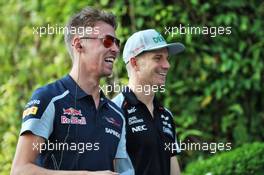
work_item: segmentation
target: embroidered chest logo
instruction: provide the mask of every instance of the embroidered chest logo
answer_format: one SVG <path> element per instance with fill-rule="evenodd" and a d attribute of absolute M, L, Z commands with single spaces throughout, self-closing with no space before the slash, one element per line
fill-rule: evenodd
<path fill-rule="evenodd" d="M 84 125 L 86 124 L 86 120 L 83 116 L 81 112 L 81 110 L 77 110 L 71 107 L 70 108 L 64 109 L 63 110 L 63 115 L 61 117 L 61 124 L 77 124 Z"/>
<path fill-rule="evenodd" d="M 112 135 L 118 138 L 119 140 L 120 138 L 120 133 L 119 133 L 113 129 L 109 128 L 106 127 L 105 129 L 105 133 Z"/>
<path fill-rule="evenodd" d="M 136 112 L 136 109 L 134 105 L 133 107 L 127 110 L 128 114 L 130 114 Z"/>
<path fill-rule="evenodd" d="M 105 117 L 105 119 L 107 122 L 112 124 L 118 127 L 119 127 L 122 125 L 112 117 Z"/>
<path fill-rule="evenodd" d="M 129 117 L 128 120 L 128 125 L 132 125 L 137 123 L 141 123 L 145 121 L 143 119 L 139 119 L 135 116 L 131 116 L 133 117 Z"/>
<path fill-rule="evenodd" d="M 75 116 L 82 116 L 81 110 L 77 110 L 71 107 L 67 109 L 63 109 L 63 113 L 64 115 Z"/>
<path fill-rule="evenodd" d="M 146 127 L 145 123 L 144 125 L 136 126 L 137 127 L 132 127 L 132 131 L 133 133 L 138 132 L 140 132 L 148 130 Z"/>

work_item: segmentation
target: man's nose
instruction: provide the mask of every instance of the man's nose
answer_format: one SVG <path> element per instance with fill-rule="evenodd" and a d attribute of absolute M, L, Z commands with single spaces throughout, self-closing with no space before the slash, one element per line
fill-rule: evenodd
<path fill-rule="evenodd" d="M 120 49 L 118 45 L 114 42 L 110 49 L 112 50 L 110 51 L 117 53 L 117 55 L 120 51 Z"/>
<path fill-rule="evenodd" d="M 170 67 L 170 64 L 168 60 L 169 59 L 166 59 L 163 61 L 162 68 L 167 69 L 171 68 Z"/>

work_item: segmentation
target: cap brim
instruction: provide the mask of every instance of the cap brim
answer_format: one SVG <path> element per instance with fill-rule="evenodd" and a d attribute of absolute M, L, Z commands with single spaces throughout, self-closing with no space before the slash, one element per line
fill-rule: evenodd
<path fill-rule="evenodd" d="M 184 51 L 185 50 L 185 46 L 181 43 L 170 43 L 172 44 L 159 45 L 161 46 L 150 48 L 143 51 L 151 51 L 164 48 L 168 48 L 168 52 L 169 56 L 175 55 Z"/>

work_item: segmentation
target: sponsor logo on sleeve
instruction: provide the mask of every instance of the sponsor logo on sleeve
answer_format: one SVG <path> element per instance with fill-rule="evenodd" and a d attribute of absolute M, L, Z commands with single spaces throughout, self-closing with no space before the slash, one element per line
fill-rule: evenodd
<path fill-rule="evenodd" d="M 162 121 L 162 124 L 166 127 L 172 128 L 171 124 L 166 121 Z"/>
<path fill-rule="evenodd" d="M 37 111 L 38 111 L 38 107 L 34 106 L 31 107 L 26 109 L 25 109 L 23 113 L 23 118 L 29 115 L 36 115 Z"/>
<path fill-rule="evenodd" d="M 28 108 L 29 106 L 36 105 L 36 106 L 40 104 L 40 100 L 32 100 L 30 101 L 26 104 L 25 108 Z"/>
<path fill-rule="evenodd" d="M 171 129 L 168 128 L 163 126 L 163 132 L 168 134 L 172 137 L 173 137 L 173 133 L 172 133 Z"/>
<path fill-rule="evenodd" d="M 170 120 L 169 119 L 169 117 L 167 116 L 165 117 L 162 113 L 161 118 L 162 118 L 166 121 Z"/>

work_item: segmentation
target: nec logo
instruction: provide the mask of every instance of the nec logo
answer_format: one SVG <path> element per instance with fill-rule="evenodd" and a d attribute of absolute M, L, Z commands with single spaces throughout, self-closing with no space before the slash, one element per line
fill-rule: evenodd
<path fill-rule="evenodd" d="M 160 34 L 156 37 L 154 37 L 152 38 L 155 43 L 164 42 L 165 41 L 161 34 Z"/>
<path fill-rule="evenodd" d="M 135 132 L 139 132 L 147 130 L 146 125 L 142 125 L 140 126 L 132 127 L 132 132 L 134 133 Z"/>

